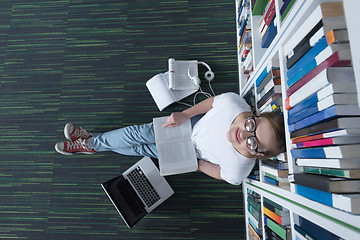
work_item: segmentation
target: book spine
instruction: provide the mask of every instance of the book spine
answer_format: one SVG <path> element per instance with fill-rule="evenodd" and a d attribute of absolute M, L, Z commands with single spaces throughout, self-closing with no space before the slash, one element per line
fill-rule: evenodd
<path fill-rule="evenodd" d="M 296 193 L 302 196 L 310 199 L 315 201 L 332 207 L 333 205 L 332 194 L 326 192 L 311 188 L 296 184 Z"/>

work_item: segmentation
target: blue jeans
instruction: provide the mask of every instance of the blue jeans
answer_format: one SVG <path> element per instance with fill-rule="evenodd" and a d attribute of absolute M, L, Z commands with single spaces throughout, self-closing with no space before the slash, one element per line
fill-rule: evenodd
<path fill-rule="evenodd" d="M 112 151 L 123 155 L 136 156 L 146 156 L 150 157 L 157 158 L 157 151 L 155 141 L 155 136 L 153 128 L 153 123 L 149 123 L 147 124 L 130 126 L 107 132 L 101 134 L 97 133 L 94 133 L 92 138 L 88 139 L 87 143 L 97 152 L 108 151 Z M 203 114 L 191 118 L 191 125 L 194 126 L 197 121 L 203 116 Z"/>

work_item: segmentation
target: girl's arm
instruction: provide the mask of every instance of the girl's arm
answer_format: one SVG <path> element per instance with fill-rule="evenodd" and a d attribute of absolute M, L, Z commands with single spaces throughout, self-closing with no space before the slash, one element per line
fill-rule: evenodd
<path fill-rule="evenodd" d="M 163 127 L 174 127 L 180 125 L 187 120 L 197 115 L 205 113 L 209 111 L 212 107 L 213 101 L 214 101 L 214 97 L 210 97 L 197 104 L 192 107 L 187 109 L 182 112 L 175 112 L 170 115 Z"/>
<path fill-rule="evenodd" d="M 198 170 L 208 175 L 209 176 L 219 180 L 224 180 L 221 178 L 220 167 L 220 166 L 216 164 L 211 163 L 203 160 L 199 160 L 199 163 Z"/>

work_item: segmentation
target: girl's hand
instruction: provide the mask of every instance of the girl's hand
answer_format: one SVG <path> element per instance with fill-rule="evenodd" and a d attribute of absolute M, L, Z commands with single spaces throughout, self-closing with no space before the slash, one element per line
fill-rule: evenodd
<path fill-rule="evenodd" d="M 175 127 L 180 125 L 190 118 L 183 112 L 173 112 L 168 118 L 166 122 L 162 127 Z"/>

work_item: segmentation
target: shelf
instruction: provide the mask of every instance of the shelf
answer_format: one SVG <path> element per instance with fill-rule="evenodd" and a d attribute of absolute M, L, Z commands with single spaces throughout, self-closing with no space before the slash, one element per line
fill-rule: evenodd
<path fill-rule="evenodd" d="M 333 233 L 345 239 L 360 239 L 360 216 L 344 212 L 313 201 L 298 195 L 290 191 L 288 191 L 272 186 L 272 185 L 249 179 L 245 181 L 245 187 L 257 192 L 261 195 L 271 199 L 286 208 L 301 216 L 311 220 L 311 221 Z"/>

